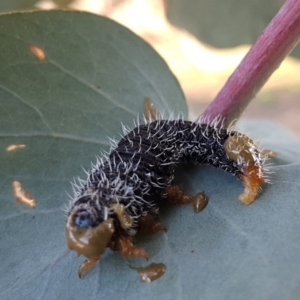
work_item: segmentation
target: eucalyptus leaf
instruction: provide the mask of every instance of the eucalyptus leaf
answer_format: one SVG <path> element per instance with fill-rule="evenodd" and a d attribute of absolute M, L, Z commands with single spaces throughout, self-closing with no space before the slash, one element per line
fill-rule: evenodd
<path fill-rule="evenodd" d="M 37 0 L 1 0 L 0 5 L 0 13 L 12 11 L 19 11 L 24 10 L 33 9 L 35 4 L 39 1 Z"/>
<path fill-rule="evenodd" d="M 183 95 L 178 83 L 162 59 L 143 41 L 127 29 L 108 19 L 86 13 L 53 11 L 49 12 L 21 13 L 0 16 L 0 104 L 0 179 L 0 250 L 1 265 L 0 278 L 0 299 L 237 299 L 298 299 L 300 290 L 300 211 L 298 174 L 300 170 L 300 140 L 286 131 L 269 124 L 247 123 L 245 127 L 261 140 L 262 146 L 271 147 L 284 162 L 273 167 L 273 185 L 268 185 L 255 203 L 245 208 L 236 198 L 243 189 L 241 182 L 227 174 L 213 168 L 184 166 L 178 170 L 176 180 L 190 193 L 205 191 L 211 201 L 202 213 L 196 215 L 190 206 L 162 207 L 161 219 L 169 231 L 160 234 L 138 237 L 137 243 L 146 249 L 150 257 L 148 262 L 141 259 L 125 259 L 118 253 L 106 252 L 99 263 L 82 279 L 78 279 L 77 270 L 83 259 L 72 252 L 62 255 L 67 246 L 64 235 L 65 218 L 62 209 L 67 202 L 66 191 L 71 192 L 70 179 L 82 175 L 81 165 L 87 168 L 102 148 L 108 150 L 108 136 L 117 138 L 121 128 L 120 121 L 131 127 L 138 114 L 142 115 L 144 98 L 148 96 L 159 110 L 187 113 Z M 164 262 L 167 267 L 165 275 L 150 285 L 139 282 L 136 267 L 145 266 L 151 262 Z M 13 180 L 21 181 L 24 189 L 32 194 L 38 203 L 35 209 L 15 203 L 11 187 Z M 7 145 L 25 144 L 25 148 L 7 151 Z M 42 49 L 44 57 L 31 49 Z"/>
<path fill-rule="evenodd" d="M 69 7 L 67 6 L 73 2 L 75 1 L 73 0 L 52 0 L 53 2 L 54 3 L 58 5 L 60 7 Z"/>
<path fill-rule="evenodd" d="M 263 0 L 246 0 L 242 1 L 232 0 L 174 0 L 168 2 L 167 9 L 167 15 L 169 19 L 174 25 L 182 28 L 188 31 L 201 41 L 216 47 L 224 48 L 235 47 L 244 44 L 253 44 L 282 6 L 285 1 Z M 293 50 L 292 55 L 300 58 L 300 47 L 298 46 Z"/>

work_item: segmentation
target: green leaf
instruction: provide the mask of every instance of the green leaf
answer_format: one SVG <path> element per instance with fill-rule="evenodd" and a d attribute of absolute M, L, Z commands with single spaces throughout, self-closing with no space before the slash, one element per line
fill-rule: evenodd
<path fill-rule="evenodd" d="M 69 181 L 75 176 L 82 175 L 81 165 L 87 168 L 101 149 L 109 149 L 107 136 L 117 138 L 121 128 L 120 122 L 132 126 L 137 114 L 142 114 L 144 97 L 149 97 L 158 109 L 186 113 L 186 107 L 181 89 L 163 60 L 144 42 L 128 30 L 108 19 L 84 13 L 56 11 L 6 15 L 0 16 L 0 146 L 0 186 L 0 249 L 1 268 L 0 279 L 0 299 L 257 299 L 299 299 L 300 251 L 299 184 L 297 180 L 300 169 L 300 141 L 286 131 L 263 124 L 246 124 L 247 131 L 258 132 L 263 144 L 277 152 L 283 164 L 273 167 L 273 185 L 266 186 L 264 192 L 254 204 L 246 207 L 236 199 L 243 185 L 234 178 L 215 169 L 185 166 L 178 171 L 177 179 L 187 191 L 194 193 L 204 190 L 211 201 L 202 213 L 196 215 L 190 206 L 162 208 L 162 220 L 168 229 L 167 233 L 137 238 L 138 244 L 146 249 L 150 257 L 149 262 L 139 259 L 124 259 L 120 254 L 107 251 L 99 264 L 82 279 L 78 279 L 77 270 L 83 259 L 70 252 L 54 261 L 67 247 L 64 235 L 65 217 L 61 209 L 67 202 L 66 192 L 71 192 Z M 151 262 L 164 262 L 167 267 L 165 276 L 150 284 L 140 283 L 135 268 Z M 26 191 L 30 191 L 38 203 L 34 209 L 15 203 L 11 187 L 13 180 L 19 180 Z M 32 44 L 44 50 L 46 57 L 41 61 L 29 50 Z M 12 144 L 26 144 L 25 148 L 9 152 L 5 148 Z"/>
<path fill-rule="evenodd" d="M 169 19 L 175 26 L 180 27 L 188 31 L 201 41 L 216 47 L 225 48 L 238 46 L 242 44 L 253 44 L 282 6 L 285 1 L 263 0 L 265 1 L 257 0 L 238 1 L 236 0 L 174 0 L 168 2 L 167 9 L 167 14 Z M 299 46 L 291 53 L 298 58 L 300 57 L 300 48 Z"/>
<path fill-rule="evenodd" d="M 28 9 L 33 9 L 35 4 L 39 1 L 37 0 L 1 0 L 0 5 L 0 13 L 12 11 L 17 11 Z"/>
<path fill-rule="evenodd" d="M 60 7 L 69 7 L 67 6 L 73 2 L 75 1 L 73 0 L 52 0 L 53 2 L 54 3 L 58 5 Z"/>

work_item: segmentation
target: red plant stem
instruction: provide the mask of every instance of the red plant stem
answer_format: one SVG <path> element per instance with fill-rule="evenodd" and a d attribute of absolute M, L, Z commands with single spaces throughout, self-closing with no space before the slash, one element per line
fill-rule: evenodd
<path fill-rule="evenodd" d="M 287 0 L 280 10 L 272 20 L 252 47 L 211 104 L 206 109 L 202 116 L 198 117 L 195 122 L 199 122 L 201 117 L 203 117 L 210 122 L 217 117 L 225 118 L 225 127 L 233 120 L 238 118 L 249 103 L 255 96 L 272 74 L 280 65 L 284 59 L 297 44 L 300 39 L 300 0 Z"/>

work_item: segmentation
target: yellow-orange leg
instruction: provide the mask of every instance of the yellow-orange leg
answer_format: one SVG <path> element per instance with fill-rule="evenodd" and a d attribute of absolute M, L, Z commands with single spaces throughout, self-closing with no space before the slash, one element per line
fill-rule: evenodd
<path fill-rule="evenodd" d="M 148 259 L 148 255 L 144 249 L 143 248 L 134 246 L 132 241 L 132 237 L 128 236 L 124 237 L 120 237 L 118 240 L 118 249 L 124 257 L 142 257 L 146 259 Z"/>
<path fill-rule="evenodd" d="M 141 232 L 150 234 L 155 233 L 162 231 L 167 231 L 166 227 L 161 223 L 155 219 L 155 217 L 151 214 L 149 214 L 145 216 L 142 216 L 139 222 L 139 228 Z"/>
<path fill-rule="evenodd" d="M 239 200 L 245 204 L 246 205 L 248 205 L 252 203 L 255 199 L 258 194 L 260 188 L 263 183 L 264 183 L 263 174 L 259 173 L 262 171 L 256 166 L 249 166 L 244 169 L 244 175 L 239 176 L 243 182 L 245 187 L 244 192 L 243 194 L 239 195 Z"/>
<path fill-rule="evenodd" d="M 83 275 L 99 261 L 100 257 L 99 255 L 98 257 L 88 258 L 83 262 L 79 268 L 78 273 L 78 274 L 81 279 Z"/>
<path fill-rule="evenodd" d="M 188 204 L 193 203 L 194 199 L 195 198 L 191 195 L 183 192 L 178 186 L 174 185 L 175 186 L 170 186 L 166 188 L 167 198 L 168 203 L 173 205 L 177 205 Z"/>
<path fill-rule="evenodd" d="M 193 206 L 194 212 L 198 213 L 203 210 L 206 206 L 208 202 L 208 199 L 204 192 L 199 193 L 194 196 L 191 195 L 183 192 L 178 186 L 170 186 L 166 188 L 167 196 L 167 200 L 169 204 L 176 205 L 189 204 L 193 204 Z"/>

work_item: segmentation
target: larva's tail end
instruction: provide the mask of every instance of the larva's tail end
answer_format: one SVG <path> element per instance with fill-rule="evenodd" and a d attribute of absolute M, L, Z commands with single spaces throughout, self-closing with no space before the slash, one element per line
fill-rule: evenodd
<path fill-rule="evenodd" d="M 262 174 L 261 169 L 260 167 L 252 165 L 246 167 L 243 171 L 244 171 L 244 174 L 240 176 L 240 177 L 243 182 L 245 187 L 244 191 L 240 196 L 239 194 L 239 199 L 243 204 L 248 205 L 252 203 L 260 192 L 261 186 L 265 181 Z"/>

